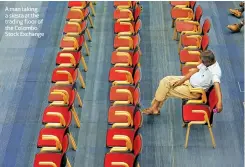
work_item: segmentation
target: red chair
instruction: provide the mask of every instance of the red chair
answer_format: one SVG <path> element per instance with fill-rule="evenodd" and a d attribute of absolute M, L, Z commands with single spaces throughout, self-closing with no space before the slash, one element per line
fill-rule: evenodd
<path fill-rule="evenodd" d="M 68 12 L 66 19 L 68 21 L 74 22 L 78 22 L 80 23 L 88 18 L 91 26 L 89 27 L 93 28 L 94 26 L 91 16 L 90 17 L 90 12 L 88 8 L 83 9 L 83 10 L 76 8 L 71 8 Z"/>
<path fill-rule="evenodd" d="M 60 128 L 65 128 L 70 126 L 71 125 L 72 117 L 73 117 L 78 128 L 79 126 L 80 128 L 80 121 L 76 112 L 71 108 L 59 106 L 50 106 L 46 107 L 43 114 L 42 123 L 47 128 L 55 128 L 53 127 Z"/>
<path fill-rule="evenodd" d="M 35 155 L 34 166 L 35 167 L 45 167 L 43 166 L 52 167 L 71 167 L 71 165 L 65 153 L 39 153 Z"/>
<path fill-rule="evenodd" d="M 65 24 L 63 33 L 68 36 L 76 36 L 74 37 L 80 36 L 85 34 L 86 31 L 89 41 L 92 41 L 92 39 L 89 29 L 87 27 L 87 22 L 86 20 L 80 23 L 76 22 L 68 22 Z"/>
<path fill-rule="evenodd" d="M 195 1 L 192 1 L 190 2 L 191 8 L 189 8 L 181 6 L 178 5 L 172 8 L 171 11 L 172 23 L 172 27 L 173 29 L 174 25 L 176 19 L 179 20 L 193 20 L 195 19 L 193 10 L 196 3 Z"/>
<path fill-rule="evenodd" d="M 139 142 L 139 139 L 141 142 L 141 136 L 137 135 L 138 130 L 142 125 L 142 119 L 134 119 L 134 128 L 125 128 L 119 124 L 117 124 L 117 126 L 112 127 L 107 130 L 106 142 L 106 146 L 109 147 L 126 147 L 128 148 L 124 150 L 126 151 L 132 151 L 134 143 L 134 141 Z"/>
<path fill-rule="evenodd" d="M 84 68 L 85 73 L 88 70 L 85 60 L 82 54 L 80 53 L 82 52 L 68 51 L 62 51 L 58 52 L 58 53 L 56 57 L 56 65 L 60 67 L 79 68 L 77 69 L 80 71 L 79 69 L 80 60 Z"/>
<path fill-rule="evenodd" d="M 90 55 L 89 49 L 85 39 L 84 35 L 82 35 L 75 37 L 67 36 L 63 36 L 60 43 L 60 49 L 62 49 L 66 51 L 81 51 L 83 44 L 84 44 L 86 50 L 86 54 L 89 55 Z"/>
<path fill-rule="evenodd" d="M 113 106 L 118 105 L 130 105 L 139 106 L 140 104 L 140 89 L 137 87 L 132 86 L 128 85 L 127 86 L 123 86 L 119 85 L 121 86 L 112 86 L 110 90 L 110 101 L 113 102 Z"/>
<path fill-rule="evenodd" d="M 104 167 L 113 167 L 117 166 L 124 167 L 140 167 L 139 163 L 137 161 L 137 156 L 133 155 L 135 154 L 129 153 L 108 153 L 105 155 L 104 162 Z"/>
<path fill-rule="evenodd" d="M 188 126 L 186 134 L 185 148 L 187 148 L 190 129 L 191 125 L 196 124 L 198 124 L 203 125 L 207 123 L 210 134 L 212 142 L 213 147 L 215 148 L 216 144 L 215 145 L 215 140 L 213 134 L 211 125 L 213 120 L 213 109 L 215 108 L 218 101 L 218 99 L 214 88 L 211 88 L 210 92 L 208 96 L 208 105 L 194 104 L 187 104 L 183 105 L 182 110 L 182 116 L 184 124 L 184 125 L 188 124 Z"/>
<path fill-rule="evenodd" d="M 113 51 L 112 53 L 111 60 L 111 64 L 115 65 L 113 66 L 116 67 L 132 67 L 132 68 L 136 66 L 138 63 L 139 65 L 141 54 L 140 56 L 140 52 L 137 49 L 133 52 L 125 52 Z"/>
<path fill-rule="evenodd" d="M 139 1 L 114 1 L 114 6 L 115 8 L 126 9 L 133 9 L 137 3 L 138 5 L 139 3 Z"/>
<path fill-rule="evenodd" d="M 133 51 L 137 49 L 139 52 L 141 56 L 141 51 L 139 46 L 140 42 L 140 37 L 138 33 L 137 35 L 133 36 L 120 36 L 116 35 L 114 39 L 114 48 L 118 51 L 131 51 L 129 50 Z"/>
<path fill-rule="evenodd" d="M 77 148 L 75 141 L 72 135 L 70 135 L 67 128 L 61 128 L 63 129 L 55 128 L 42 128 L 40 131 L 37 143 L 37 147 L 42 149 L 41 150 L 40 152 L 58 152 L 63 153 L 67 152 L 69 145 L 69 138 L 70 138 L 73 149 L 74 150 L 78 149 Z"/>
<path fill-rule="evenodd" d="M 132 10 L 124 8 L 118 8 L 114 10 L 114 17 L 113 15 L 114 20 L 116 20 L 120 22 L 123 21 L 129 22 L 134 21 L 136 21 L 139 17 L 141 13 L 142 7 L 140 5 L 136 5 L 134 9 Z"/>
<path fill-rule="evenodd" d="M 128 84 L 136 85 L 140 82 L 141 78 L 141 72 L 140 68 L 134 67 L 136 68 L 124 67 L 113 67 L 110 69 L 109 76 L 109 81 L 112 82 L 113 85 L 119 85 L 121 84 L 126 85 L 124 84 L 130 85 Z"/>
<path fill-rule="evenodd" d="M 180 52 L 181 47 L 192 46 L 200 46 L 200 45 L 202 41 L 202 36 L 208 33 L 210 29 L 211 25 L 209 20 L 207 19 L 206 19 L 203 24 L 202 30 L 202 34 L 199 35 L 194 33 L 193 35 L 190 31 L 189 33 L 187 32 L 183 32 L 181 33 L 178 47 L 178 51 Z"/>
<path fill-rule="evenodd" d="M 77 77 L 78 77 L 81 84 L 82 88 L 85 88 L 85 83 L 81 73 L 78 68 L 61 67 L 58 67 L 53 70 L 51 81 L 57 85 L 74 85 L 76 83 Z"/>
<path fill-rule="evenodd" d="M 175 21 L 175 25 L 173 35 L 173 39 L 176 40 L 177 40 L 177 35 L 183 31 L 192 31 L 192 32 L 201 34 L 202 30 L 201 31 L 200 20 L 201 18 L 203 13 L 202 9 L 199 4 L 199 6 L 196 9 L 195 16 L 195 20 L 197 21 L 183 20 L 177 20 Z"/>
<path fill-rule="evenodd" d="M 138 110 L 136 106 L 110 106 L 108 113 L 108 124 L 119 123 L 123 123 L 128 122 L 129 119 L 127 118 L 130 117 L 132 121 L 133 119 L 135 114 L 137 110 Z M 122 111 L 128 114 L 125 114 L 125 116 L 122 116 L 115 113 L 119 111 Z"/>
<path fill-rule="evenodd" d="M 115 22 L 114 27 L 114 33 L 118 35 L 119 36 L 124 36 L 124 35 L 128 36 L 132 36 L 136 35 L 140 31 L 141 27 L 142 24 L 140 19 L 139 19 L 135 22 L 137 23 L 131 22 Z"/>
<path fill-rule="evenodd" d="M 193 11 L 196 3 L 196 1 L 170 1 L 171 6 L 173 7 L 178 6 L 178 7 L 191 8 Z"/>
<path fill-rule="evenodd" d="M 95 16 L 95 11 L 93 5 L 93 3 L 92 2 L 84 1 L 69 1 L 68 4 L 68 8 L 73 8 L 82 9 L 80 10 L 85 9 L 89 7 L 90 7 L 92 11 L 92 16 Z"/>

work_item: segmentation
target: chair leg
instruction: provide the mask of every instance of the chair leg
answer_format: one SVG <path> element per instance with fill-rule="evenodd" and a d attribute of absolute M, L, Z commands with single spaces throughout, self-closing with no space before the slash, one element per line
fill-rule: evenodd
<path fill-rule="evenodd" d="M 70 132 L 69 134 L 69 138 L 70 138 L 73 149 L 76 150 L 77 148 L 76 142 L 75 142 L 74 138 Z"/>
<path fill-rule="evenodd" d="M 90 32 L 88 28 L 86 28 L 86 32 L 90 43 L 92 40 L 92 38 Z"/>
<path fill-rule="evenodd" d="M 180 53 L 181 44 L 182 40 L 181 42 L 181 38 L 180 36 L 178 47 L 178 53 Z"/>
<path fill-rule="evenodd" d="M 82 103 L 83 104 L 80 96 L 78 92 L 76 90 L 76 95 L 78 99 L 79 107 L 82 107 Z"/>
<path fill-rule="evenodd" d="M 81 59 L 82 60 L 80 60 L 84 68 L 84 71 L 87 72 L 88 71 L 88 67 L 87 66 L 84 58 L 82 54 Z"/>
<path fill-rule="evenodd" d="M 94 28 L 94 26 L 91 16 L 89 14 L 88 18 L 91 25 L 91 26 L 89 27 Z"/>
<path fill-rule="evenodd" d="M 188 145 L 188 141 L 190 132 L 190 128 L 191 124 L 189 123 L 188 122 L 188 126 L 186 134 L 185 147 L 186 149 Z"/>
<path fill-rule="evenodd" d="M 173 36 L 173 40 L 176 40 L 177 36 L 176 38 L 177 34 L 177 31 L 175 27 L 174 29 Z"/>
<path fill-rule="evenodd" d="M 89 5 L 92 11 L 92 16 L 95 16 L 95 12 L 94 8 L 93 3 L 90 3 Z"/>
<path fill-rule="evenodd" d="M 81 87 L 85 89 L 86 85 L 85 86 L 85 82 L 79 69 L 78 71 L 78 77 L 81 84 Z"/>
<path fill-rule="evenodd" d="M 207 120 L 209 132 L 210 132 L 211 139 L 213 147 L 214 149 L 216 146 L 216 145 L 214 137 L 212 130 L 212 128 L 210 124 L 209 120 Z"/>
<path fill-rule="evenodd" d="M 171 27 L 174 28 L 174 25 L 175 21 L 176 20 L 172 19 L 172 23 Z"/>
<path fill-rule="evenodd" d="M 66 163 L 68 167 L 72 167 L 68 158 L 66 156 Z"/>
<path fill-rule="evenodd" d="M 186 123 L 184 121 L 182 124 L 183 129 L 185 126 L 186 128 Z"/>
<path fill-rule="evenodd" d="M 90 54 L 90 52 L 86 41 L 84 41 L 84 44 L 86 51 L 88 57 Z"/>
<path fill-rule="evenodd" d="M 74 107 L 73 105 L 71 111 L 76 124 L 79 129 L 80 127 L 80 121 L 78 117 L 77 113 Z"/>

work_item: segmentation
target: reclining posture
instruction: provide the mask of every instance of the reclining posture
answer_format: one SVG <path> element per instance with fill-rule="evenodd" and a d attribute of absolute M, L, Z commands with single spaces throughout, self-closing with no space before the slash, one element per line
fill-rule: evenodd
<path fill-rule="evenodd" d="M 215 59 L 213 52 L 208 50 L 201 53 L 201 57 L 202 63 L 195 68 L 191 69 L 189 73 L 185 76 L 169 76 L 165 77 L 160 81 L 150 108 L 144 109 L 142 113 L 149 114 L 153 114 L 155 115 L 160 114 L 160 110 L 163 104 L 168 97 L 172 97 L 184 99 L 197 99 L 201 97 L 201 94 L 197 93 L 193 93 L 189 90 L 192 88 L 202 88 L 206 91 L 212 86 L 214 85 L 218 100 L 217 107 L 218 112 L 222 112 L 222 94 L 220 88 L 220 79 L 222 74 L 220 67 L 218 63 Z"/>

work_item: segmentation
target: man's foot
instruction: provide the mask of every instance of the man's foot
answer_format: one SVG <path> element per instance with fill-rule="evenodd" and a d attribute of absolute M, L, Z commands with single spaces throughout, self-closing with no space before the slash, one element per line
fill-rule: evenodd
<path fill-rule="evenodd" d="M 242 12 L 240 11 L 238 10 L 240 9 L 229 9 L 230 13 L 238 18 L 240 18 L 242 16 Z"/>
<path fill-rule="evenodd" d="M 241 29 L 239 25 L 240 24 L 231 24 L 233 25 L 228 25 L 227 28 L 231 30 L 233 32 L 240 32 L 240 28 Z"/>
<path fill-rule="evenodd" d="M 152 108 L 149 108 L 142 110 L 143 113 L 147 115 L 160 115 L 160 110 L 153 110 Z"/>

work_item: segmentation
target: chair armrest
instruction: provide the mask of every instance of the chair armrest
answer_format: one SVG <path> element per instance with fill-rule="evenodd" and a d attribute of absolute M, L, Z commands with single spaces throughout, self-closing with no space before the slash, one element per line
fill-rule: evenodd
<path fill-rule="evenodd" d="M 126 63 L 117 63 L 113 66 L 116 67 L 125 67 L 132 66 L 130 64 Z"/>
<path fill-rule="evenodd" d="M 126 116 L 127 117 L 127 121 L 129 122 L 125 123 L 115 123 L 111 126 L 114 128 L 115 127 L 126 127 L 133 126 L 133 119 L 131 117 L 130 113 L 127 111 L 115 111 L 115 115 L 118 116 Z"/>
<path fill-rule="evenodd" d="M 200 32 L 190 31 L 183 31 L 182 30 L 181 35 L 200 35 L 201 33 Z"/>
<path fill-rule="evenodd" d="M 112 147 L 110 150 L 110 152 L 127 152 L 128 150 L 128 148 L 126 147 Z"/>
<path fill-rule="evenodd" d="M 128 101 L 131 103 L 133 103 L 133 96 L 129 90 L 125 89 L 118 89 L 117 88 L 116 93 L 124 93 L 128 95 Z"/>
<path fill-rule="evenodd" d="M 119 47 L 115 50 L 120 51 L 128 51 L 132 49 L 129 47 Z"/>
<path fill-rule="evenodd" d="M 54 95 L 61 95 L 63 99 L 63 101 L 66 105 L 67 104 L 69 103 L 68 99 L 65 94 L 66 93 L 60 92 L 52 92 L 49 94 Z M 57 102 L 58 102 L 58 101 L 57 100 Z"/>
<path fill-rule="evenodd" d="M 116 20 L 118 21 L 116 22 L 128 22 L 132 21 L 132 18 L 121 18 Z"/>
<path fill-rule="evenodd" d="M 115 72 L 123 74 L 125 74 L 127 79 L 126 81 L 130 82 L 128 83 L 133 83 L 134 82 L 133 79 L 132 75 L 129 71 L 123 70 L 115 70 Z"/>
<path fill-rule="evenodd" d="M 133 147 L 132 143 L 129 137 L 125 135 L 114 135 L 113 138 L 113 140 L 122 140 L 126 142 L 126 148 L 131 151 L 132 151 Z"/>
<path fill-rule="evenodd" d="M 117 52 L 116 55 L 119 56 L 126 56 L 128 61 L 128 63 L 131 67 L 132 65 L 132 59 L 129 53 L 125 52 Z M 119 46 L 119 48 L 120 48 L 120 47 Z"/>
<path fill-rule="evenodd" d="M 120 166 L 129 167 L 129 165 L 127 163 L 123 162 L 111 162 L 111 165 L 114 166 Z"/>
<path fill-rule="evenodd" d="M 187 103 L 188 104 L 192 103 L 199 104 L 207 103 L 206 91 L 205 93 L 204 89 L 200 88 L 196 88 L 188 87 L 190 88 L 190 92 L 193 93 L 197 93 L 201 94 L 201 99 L 199 100 L 188 100 Z"/>
<path fill-rule="evenodd" d="M 200 62 L 186 62 L 185 65 L 188 66 L 195 66 L 196 64 L 196 66 L 200 64 Z"/>
<path fill-rule="evenodd" d="M 111 84 L 115 86 L 116 85 L 130 85 L 130 82 L 126 81 L 115 81 Z"/>
<path fill-rule="evenodd" d="M 60 57 L 65 57 L 70 58 L 70 61 L 73 65 L 74 67 L 76 64 L 76 62 L 74 56 L 70 53 L 62 53 L 61 52 Z"/>
<path fill-rule="evenodd" d="M 189 6 L 187 5 L 177 5 L 174 7 L 181 8 L 187 8 Z"/>
<path fill-rule="evenodd" d="M 135 32 L 120 32 L 119 31 L 118 36 L 126 36 L 131 35 Z"/>
<path fill-rule="evenodd" d="M 188 46 L 183 48 L 184 50 L 195 49 L 199 49 L 199 47 L 197 46 Z"/>
<path fill-rule="evenodd" d="M 197 25 L 200 25 L 200 23 L 196 21 L 184 20 L 184 22 L 186 22 Z"/>
<path fill-rule="evenodd" d="M 42 135 L 42 140 L 50 140 L 55 141 L 56 145 L 56 149 L 58 150 L 62 150 L 62 146 L 57 136 L 51 135 Z"/>
<path fill-rule="evenodd" d="M 39 162 L 39 165 L 42 166 L 48 166 L 57 167 L 57 165 L 53 162 L 47 162 L 49 161 L 45 162 L 47 161 L 45 161 Z M 125 165 L 125 167 L 126 167 L 126 166 Z"/>
<path fill-rule="evenodd" d="M 201 54 L 200 51 L 188 51 L 189 54 L 193 54 L 201 56 L 199 55 Z"/>
<path fill-rule="evenodd" d="M 59 74 L 66 74 L 68 77 L 68 81 L 71 85 L 72 84 L 74 83 L 73 79 L 71 75 L 68 71 L 62 70 L 57 70 L 56 73 Z M 63 81 L 58 81 L 55 83 L 61 82 Z"/>
<path fill-rule="evenodd" d="M 55 112 L 47 112 L 46 115 L 55 116 L 59 118 L 60 122 L 59 124 L 58 122 L 59 125 L 64 127 L 66 124 L 64 117 L 61 113 Z M 45 125 L 49 126 L 51 124 L 52 126 L 53 123 L 48 123 Z M 57 124 L 56 122 L 55 124 Z"/>

